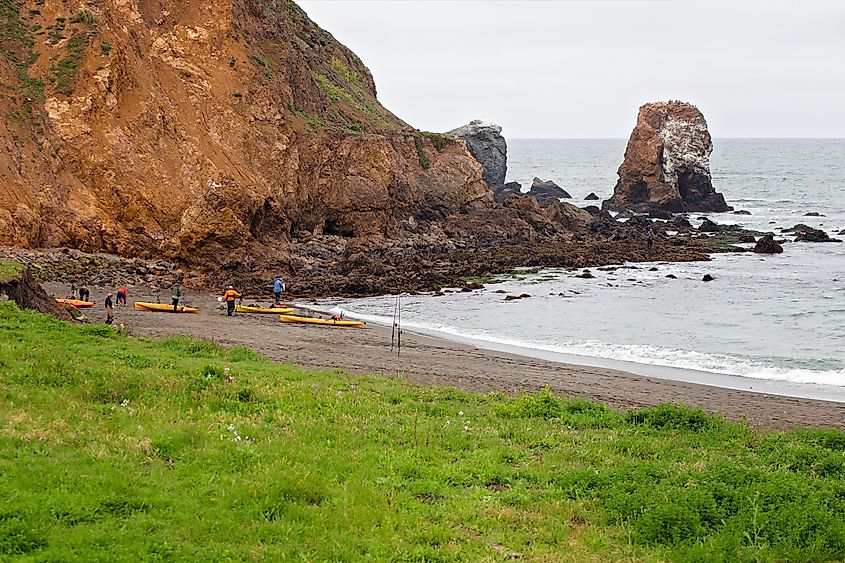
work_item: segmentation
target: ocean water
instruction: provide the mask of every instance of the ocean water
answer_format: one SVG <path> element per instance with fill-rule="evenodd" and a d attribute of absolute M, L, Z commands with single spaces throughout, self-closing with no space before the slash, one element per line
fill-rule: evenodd
<path fill-rule="evenodd" d="M 704 373 L 698 380 L 708 383 L 708 376 L 738 376 L 746 381 L 782 382 L 845 391 L 845 243 L 795 243 L 787 236 L 783 255 L 764 256 L 751 253 L 715 255 L 711 262 L 635 264 L 614 270 L 593 270 L 596 279 L 574 278 L 575 272 L 559 269 L 502 277 L 500 282 L 471 293 L 450 293 L 443 297 L 409 296 L 402 297 L 402 325 L 407 329 L 432 332 L 489 346 L 502 345 L 528 355 L 559 354 L 565 360 L 593 364 L 597 360 L 631 362 L 635 365 L 683 369 Z M 778 228 L 804 223 L 832 233 L 845 229 L 845 140 L 715 139 L 711 165 L 714 185 L 734 208 L 749 210 L 753 215 L 710 214 L 718 223 L 738 223 L 757 230 L 779 233 Z M 626 141 L 620 140 L 510 140 L 508 180 L 519 181 L 527 191 L 534 176 L 555 181 L 573 196 L 572 203 L 587 206 L 584 196 L 593 191 L 603 200 L 611 195 Z M 351 315 L 390 325 L 395 305 L 394 296 L 333 302 Z M 499 289 L 511 294 L 530 293 L 530 298 L 505 302 Z M 717 278 L 709 283 L 700 281 L 705 272 Z M 825 217 L 804 217 L 813 210 Z"/>

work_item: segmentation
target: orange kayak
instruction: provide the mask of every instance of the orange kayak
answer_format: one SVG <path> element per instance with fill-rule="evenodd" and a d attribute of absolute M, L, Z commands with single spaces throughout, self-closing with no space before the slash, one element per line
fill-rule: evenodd
<path fill-rule="evenodd" d="M 136 310 L 147 311 L 154 311 L 176 313 L 197 313 L 199 309 L 194 307 L 178 306 L 174 309 L 172 305 L 167 304 L 143 302 L 134 302 L 133 305 Z"/>
<path fill-rule="evenodd" d="M 57 303 L 70 305 L 77 308 L 90 308 L 94 306 L 96 302 L 90 302 L 73 299 L 59 298 L 54 299 Z"/>

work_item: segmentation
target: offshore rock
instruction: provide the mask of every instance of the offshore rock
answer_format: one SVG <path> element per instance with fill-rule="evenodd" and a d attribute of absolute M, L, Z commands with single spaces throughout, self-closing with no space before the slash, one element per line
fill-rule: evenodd
<path fill-rule="evenodd" d="M 490 188 L 495 192 L 503 187 L 507 170 L 507 144 L 505 138 L 501 135 L 502 127 L 496 124 L 476 119 L 468 124 L 448 132 L 447 134 L 464 140 L 470 153 L 482 166 L 484 179 Z"/>
<path fill-rule="evenodd" d="M 568 199 L 572 196 L 551 180 L 544 181 L 537 177 L 534 177 L 531 188 L 527 194 L 536 198 L 542 207 L 547 207 L 550 203 L 559 201 L 559 199 Z"/>
<path fill-rule="evenodd" d="M 618 171 L 619 178 L 612 197 L 603 203 L 603 208 L 609 210 L 631 209 L 640 212 L 648 212 L 655 208 L 671 212 L 697 211 L 720 212 L 733 210 L 725 202 L 723 195 L 716 192 L 712 184 L 710 170 L 710 156 L 713 146 L 706 122 L 700 111 L 693 105 L 676 101 L 645 104 L 640 108 L 636 125 L 629 139 L 623 162 Z"/>
<path fill-rule="evenodd" d="M 592 192 L 586 196 L 584 200 L 588 200 L 593 201 L 601 199 L 593 192 Z"/>

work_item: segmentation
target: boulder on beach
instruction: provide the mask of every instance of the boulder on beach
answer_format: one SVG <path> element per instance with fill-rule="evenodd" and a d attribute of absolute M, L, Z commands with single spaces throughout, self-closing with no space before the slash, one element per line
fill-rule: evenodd
<path fill-rule="evenodd" d="M 761 236 L 753 249 L 753 252 L 767 254 L 778 254 L 783 252 L 783 248 L 779 243 L 775 241 L 772 234 L 768 234 Z"/>
<path fill-rule="evenodd" d="M 483 171 L 483 179 L 494 192 L 503 187 L 507 171 L 507 144 L 505 138 L 501 135 L 502 127 L 496 124 L 476 119 L 465 125 L 448 132 L 448 135 L 464 140 L 471 155 L 481 164 Z"/>
<path fill-rule="evenodd" d="M 753 214 L 749 211 L 745 210 L 737 210 L 733 212 L 733 214 L 738 215 L 751 215 Z"/>
<path fill-rule="evenodd" d="M 594 201 L 601 199 L 593 192 L 592 192 L 586 196 L 585 199 L 585 200 Z"/>
<path fill-rule="evenodd" d="M 609 210 L 631 209 L 641 212 L 660 209 L 671 212 L 697 211 L 720 212 L 733 210 L 726 203 L 722 194 L 717 193 L 712 184 L 710 169 L 710 155 L 713 149 L 712 142 L 704 117 L 694 105 L 677 101 L 645 104 L 640 108 L 637 123 L 629 139 L 623 162 L 618 171 L 619 178 L 612 197 L 604 202 L 603 208 Z"/>

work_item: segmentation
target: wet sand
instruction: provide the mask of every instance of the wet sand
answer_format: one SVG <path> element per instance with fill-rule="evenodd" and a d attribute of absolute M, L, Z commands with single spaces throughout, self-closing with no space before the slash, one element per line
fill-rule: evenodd
<path fill-rule="evenodd" d="M 165 337 L 177 334 L 192 335 L 227 345 L 244 344 L 274 360 L 289 361 L 306 368 L 325 370 L 337 369 L 356 374 L 370 374 L 403 379 L 421 385 L 450 386 L 472 392 L 502 391 L 509 393 L 538 390 L 547 386 L 557 394 L 588 399 L 621 409 L 644 407 L 666 403 L 683 404 L 700 407 L 710 413 L 721 413 L 729 420 L 747 420 L 750 425 L 783 429 L 797 426 L 845 428 L 845 403 L 839 403 L 758 393 L 637 375 L 611 369 L 564 364 L 478 348 L 473 346 L 404 332 L 400 356 L 391 351 L 391 329 L 383 327 L 347 328 L 284 324 L 274 315 L 237 314 L 229 318 L 215 296 L 193 292 L 187 293 L 187 304 L 201 308 L 199 314 L 174 314 L 135 311 L 131 301 L 156 301 L 148 296 L 137 295 L 130 287 L 129 306 L 115 308 L 115 323 L 124 325 L 131 335 Z M 99 305 L 89 312 L 93 321 L 100 322 L 106 318 L 103 306 L 104 292 L 93 290 L 91 296 Z M 55 284 L 45 284 L 47 292 L 61 297 L 68 288 Z M 169 301 L 169 294 L 161 293 L 162 301 Z"/>

